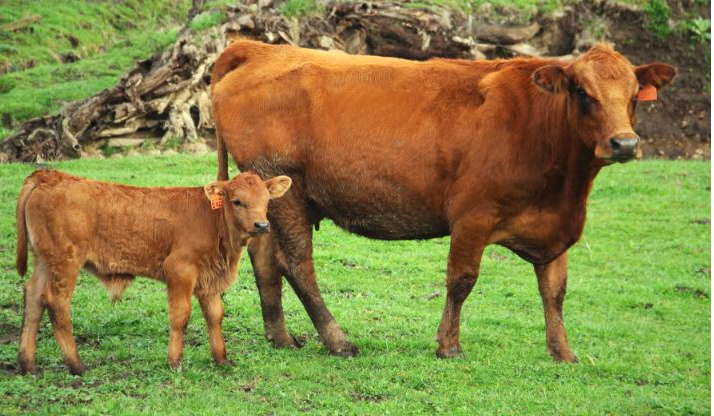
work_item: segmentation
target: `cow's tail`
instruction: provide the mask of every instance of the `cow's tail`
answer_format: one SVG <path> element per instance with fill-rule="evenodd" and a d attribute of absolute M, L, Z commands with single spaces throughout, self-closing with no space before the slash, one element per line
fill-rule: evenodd
<path fill-rule="evenodd" d="M 215 97 L 214 92 L 219 82 L 230 72 L 234 70 L 242 64 L 247 59 L 239 52 L 239 48 L 235 44 L 228 46 L 214 63 L 211 74 L 211 95 Z M 224 142 L 221 136 L 217 121 L 214 116 L 214 121 L 216 124 L 216 147 L 218 159 L 218 171 L 217 180 L 228 180 L 228 167 L 227 150 Z M 215 102 L 213 102 L 214 114 L 215 116 Z"/>
<path fill-rule="evenodd" d="M 219 131 L 216 127 L 216 148 L 218 159 L 218 173 L 217 178 L 219 181 L 223 181 L 228 180 L 228 168 L 227 151 Z"/>
<path fill-rule="evenodd" d="M 16 206 L 16 232 L 17 236 L 16 243 L 16 269 L 20 276 L 24 276 L 27 271 L 28 245 L 28 238 L 26 218 L 25 212 L 28 199 L 32 192 L 36 188 L 36 183 L 32 175 L 24 181 Z"/>

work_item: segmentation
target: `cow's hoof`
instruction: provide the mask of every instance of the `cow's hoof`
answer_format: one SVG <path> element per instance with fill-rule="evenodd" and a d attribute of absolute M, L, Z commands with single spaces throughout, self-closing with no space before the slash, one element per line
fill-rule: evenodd
<path fill-rule="evenodd" d="M 81 376 L 86 372 L 87 368 L 86 366 L 81 363 L 77 364 L 68 364 L 69 371 L 72 375 Z"/>
<path fill-rule="evenodd" d="M 459 346 L 453 346 L 453 347 L 446 349 L 437 349 L 436 354 L 437 358 L 445 359 L 459 357 L 463 356 L 463 352 Z"/>
<path fill-rule="evenodd" d="M 302 348 L 304 344 L 295 337 L 289 334 L 287 337 L 276 338 L 270 339 L 274 348 L 281 349 L 287 348 L 292 349 L 297 349 Z"/>
<path fill-rule="evenodd" d="M 339 347 L 340 348 L 332 349 L 329 352 L 330 355 L 345 357 L 353 357 L 358 355 L 359 351 L 358 347 L 351 343 L 346 342 Z"/>
<path fill-rule="evenodd" d="M 172 370 L 179 370 L 181 367 L 181 360 L 169 360 L 169 365 Z"/>
<path fill-rule="evenodd" d="M 551 354 L 553 357 L 554 362 L 559 363 L 578 363 L 579 361 L 578 357 L 571 353 L 570 354 L 566 354 L 559 356 L 553 355 Z"/>
<path fill-rule="evenodd" d="M 555 362 L 562 363 L 577 363 L 578 359 L 576 355 L 571 351 L 569 347 L 565 346 L 564 348 L 558 348 L 555 346 L 548 346 L 546 350 L 551 356 Z"/>

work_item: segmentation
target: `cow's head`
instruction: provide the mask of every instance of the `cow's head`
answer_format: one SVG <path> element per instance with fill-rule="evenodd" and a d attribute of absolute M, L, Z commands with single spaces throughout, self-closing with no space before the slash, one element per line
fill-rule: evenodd
<path fill-rule="evenodd" d="M 287 192 L 293 182 L 286 176 L 277 176 L 265 181 L 254 173 L 244 172 L 227 181 L 216 181 L 204 186 L 204 192 L 209 201 L 212 201 L 214 209 L 222 209 L 226 218 L 229 227 L 242 234 L 254 235 L 260 233 L 268 232 L 270 228 L 267 218 L 268 200 L 281 197 Z"/>
<path fill-rule="evenodd" d="M 639 138 L 632 128 L 635 123 L 635 109 L 641 89 L 658 90 L 671 82 L 677 72 L 672 66 L 661 63 L 648 64 L 635 67 L 623 56 L 606 45 L 597 45 L 567 65 L 549 65 L 541 67 L 533 72 L 532 80 L 540 88 L 552 94 L 566 94 L 568 121 L 570 128 L 587 147 L 593 150 L 595 157 L 606 162 L 623 162 L 633 159 L 639 152 Z"/>

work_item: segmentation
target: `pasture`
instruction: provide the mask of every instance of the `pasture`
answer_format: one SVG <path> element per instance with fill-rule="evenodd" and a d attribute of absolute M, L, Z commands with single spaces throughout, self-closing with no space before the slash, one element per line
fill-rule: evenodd
<path fill-rule="evenodd" d="M 571 344 L 581 363 L 573 365 L 555 365 L 545 351 L 543 313 L 532 267 L 501 247 L 489 247 L 484 256 L 479 280 L 464 307 L 461 336 L 465 357 L 449 360 L 435 359 L 435 335 L 445 298 L 444 280 L 449 239 L 384 243 L 350 235 L 325 220 L 315 239 L 315 262 L 325 302 L 362 354 L 352 360 L 328 356 L 304 310 L 290 288 L 284 284 L 287 327 L 306 344 L 301 350 L 274 350 L 264 338 L 258 296 L 247 255 L 241 266 L 239 281 L 226 292 L 224 330 L 232 368 L 217 368 L 210 357 L 205 325 L 196 301 L 188 329 L 182 369 L 171 372 L 166 361 L 168 322 L 166 296 L 163 284 L 140 277 L 129 287 L 122 302 L 112 305 L 105 290 L 94 277 L 82 275 L 73 299 L 73 322 L 81 357 L 90 370 L 82 378 L 68 375 L 45 314 L 38 342 L 39 377 L 16 375 L 17 338 L 22 319 L 22 283 L 14 268 L 15 234 L 15 201 L 23 178 L 33 170 L 31 165 L 0 165 L 0 414 L 290 414 L 308 412 L 319 414 L 710 414 L 710 163 L 689 161 L 644 161 L 606 167 L 596 180 L 589 204 L 588 221 L 582 240 L 570 251 L 570 276 L 564 314 Z M 50 163 L 53 167 L 91 178 L 147 186 L 202 186 L 215 178 L 215 154 L 200 156 L 180 155 Z"/>

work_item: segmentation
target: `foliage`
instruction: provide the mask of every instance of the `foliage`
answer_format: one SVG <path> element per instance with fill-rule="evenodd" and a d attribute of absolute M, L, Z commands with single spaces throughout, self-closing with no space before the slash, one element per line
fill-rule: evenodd
<path fill-rule="evenodd" d="M 711 19 L 697 18 L 683 20 L 678 28 L 688 36 L 689 36 L 693 43 L 698 44 L 710 43 L 711 33 Z"/>
<path fill-rule="evenodd" d="M 669 24 L 670 12 L 669 6 L 667 5 L 666 0 L 649 0 L 645 6 L 644 10 L 648 17 L 647 28 L 657 35 L 661 40 L 667 37 L 673 32 Z"/>
<path fill-rule="evenodd" d="M 223 22 L 226 16 L 223 13 L 214 11 L 207 11 L 209 12 L 204 12 L 194 17 L 190 24 L 191 29 L 194 31 L 200 31 L 205 29 L 219 24 Z"/>
<path fill-rule="evenodd" d="M 290 17 L 296 17 L 319 13 L 321 9 L 320 5 L 314 0 L 288 0 L 280 5 L 280 12 L 284 15 Z"/>
<path fill-rule="evenodd" d="M 315 263 L 325 301 L 362 354 L 352 360 L 328 356 L 303 308 L 290 288 L 284 290 L 286 316 L 290 330 L 306 343 L 301 350 L 273 350 L 264 339 L 259 301 L 246 255 L 237 282 L 227 291 L 225 329 L 229 356 L 237 365 L 227 369 L 214 367 L 210 357 L 205 325 L 196 302 L 187 333 L 184 365 L 180 371 L 170 371 L 165 361 L 168 332 L 166 296 L 162 283 L 140 278 L 127 289 L 125 300 L 113 306 L 100 283 L 93 277 L 81 275 L 73 302 L 73 320 L 81 356 L 90 369 L 82 379 L 67 374 L 46 317 L 43 321 L 38 344 L 39 377 L 13 374 L 21 317 L 23 279 L 14 272 L 14 205 L 21 182 L 34 166 L 0 164 L 0 415 L 37 414 L 439 414 L 710 414 L 710 163 L 649 161 L 605 167 L 596 181 L 589 204 L 588 221 L 582 240 L 572 249 L 565 317 L 572 346 L 582 361 L 575 365 L 557 365 L 545 353 L 542 308 L 531 267 L 503 248 L 491 247 L 485 252 L 479 280 L 463 309 L 461 337 L 466 356 L 452 360 L 436 360 L 434 336 L 442 311 L 448 240 L 380 242 L 344 233 L 326 220 L 315 234 Z M 215 155 L 195 156 L 181 155 L 51 163 L 55 167 L 92 178 L 142 185 L 200 186 L 215 179 Z"/>
<path fill-rule="evenodd" d="M 132 67 L 137 60 L 144 59 L 175 41 L 176 29 L 166 27 L 184 21 L 191 0 L 160 0 L 146 3 L 138 0 L 108 1 L 68 0 L 61 2 L 50 0 L 27 1 L 23 0 L 8 0 L 0 3 L 0 25 L 28 16 L 39 15 L 43 18 L 27 29 L 14 32 L 0 32 L 0 68 L 5 64 L 10 72 L 0 75 L 0 140 L 9 134 L 14 126 L 31 118 L 41 116 L 58 110 L 64 102 L 85 98 L 114 85 L 125 71 Z M 82 59 L 71 63 L 59 63 L 59 56 L 70 52 L 75 53 Z M 31 64 L 32 68 L 22 69 Z"/>

